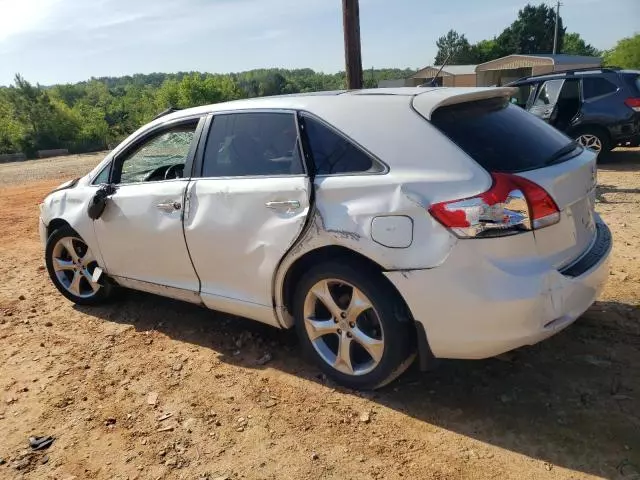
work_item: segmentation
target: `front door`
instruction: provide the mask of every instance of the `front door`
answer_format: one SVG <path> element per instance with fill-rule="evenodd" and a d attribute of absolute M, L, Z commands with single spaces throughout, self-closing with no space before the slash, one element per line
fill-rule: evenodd
<path fill-rule="evenodd" d="M 193 155 L 198 119 L 170 125 L 152 133 L 115 158 L 111 181 L 117 185 L 117 191 L 110 199 L 102 216 L 93 223 L 107 272 L 124 285 L 182 299 L 197 301 L 199 282 L 189 257 L 185 242 L 182 225 L 185 192 L 189 181 L 184 172 L 184 166 Z"/>
<path fill-rule="evenodd" d="M 276 269 L 282 258 L 300 234 L 309 210 L 310 183 L 304 172 L 294 112 L 251 112 L 215 115 L 208 135 L 203 160 L 201 177 L 193 180 L 188 193 L 188 210 L 185 214 L 184 224 L 186 241 L 195 267 L 201 281 L 201 299 L 208 307 L 277 325 L 273 310 L 273 280 Z"/>

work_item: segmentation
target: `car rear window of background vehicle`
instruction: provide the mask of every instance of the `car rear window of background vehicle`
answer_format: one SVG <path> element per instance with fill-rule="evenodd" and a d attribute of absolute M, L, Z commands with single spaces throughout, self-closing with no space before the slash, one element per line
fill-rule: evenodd
<path fill-rule="evenodd" d="M 544 167 L 554 154 L 571 142 L 568 137 L 538 118 L 517 106 L 511 105 L 503 97 L 485 100 L 467 102 L 439 108 L 433 113 L 431 122 L 485 169 L 492 172 L 516 173 Z"/>

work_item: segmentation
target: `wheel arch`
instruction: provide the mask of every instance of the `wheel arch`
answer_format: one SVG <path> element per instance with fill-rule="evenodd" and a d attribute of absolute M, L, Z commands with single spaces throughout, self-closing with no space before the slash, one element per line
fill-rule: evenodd
<path fill-rule="evenodd" d="M 49 238 L 53 232 L 63 227 L 68 227 L 72 228 L 70 224 L 65 220 L 61 218 L 55 218 L 51 220 L 47 226 L 47 238 Z"/>
<path fill-rule="evenodd" d="M 327 245 L 309 251 L 299 257 L 288 267 L 282 283 L 282 290 L 281 295 L 283 306 L 287 312 L 291 312 L 293 298 L 297 284 L 304 273 L 312 266 L 325 262 L 338 260 L 367 270 L 375 275 L 379 275 L 383 282 L 397 295 L 403 306 L 403 312 L 399 312 L 399 318 L 405 321 L 413 321 L 411 313 L 407 305 L 402 296 L 395 286 L 382 274 L 386 270 L 377 263 L 364 255 L 357 252 L 346 247 L 338 245 Z M 286 322 L 285 328 L 293 327 L 293 319 L 290 314 L 283 316 Z"/>
<path fill-rule="evenodd" d="M 611 132 L 608 127 L 601 124 L 595 123 L 585 123 L 572 128 L 567 132 L 570 136 L 574 137 L 586 132 L 594 131 L 594 130 L 605 134 L 607 139 L 610 143 L 613 141 Z"/>
<path fill-rule="evenodd" d="M 412 323 L 414 330 L 413 334 L 418 353 L 419 368 L 423 371 L 428 370 L 433 363 L 434 357 L 428 342 L 427 334 L 422 324 L 415 320 L 404 298 L 393 283 L 383 274 L 385 270 L 382 266 L 364 255 L 343 246 L 335 245 L 326 245 L 306 252 L 294 261 L 288 268 L 284 276 L 281 293 L 283 312 L 281 319 L 285 322 L 283 326 L 288 329 L 294 326 L 294 319 L 291 313 L 293 309 L 293 299 L 296 287 L 303 274 L 312 266 L 322 262 L 335 261 L 347 262 L 351 264 L 367 270 L 373 275 L 378 275 L 381 280 L 397 297 L 400 307 L 397 317 L 400 321 Z"/>

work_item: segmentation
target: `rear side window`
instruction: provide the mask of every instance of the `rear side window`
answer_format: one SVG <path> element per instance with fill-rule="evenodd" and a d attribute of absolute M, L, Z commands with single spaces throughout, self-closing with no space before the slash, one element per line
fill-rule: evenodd
<path fill-rule="evenodd" d="M 615 92 L 618 88 L 615 84 L 604 78 L 598 77 L 585 77 L 583 80 L 583 95 L 585 100 Z"/>
<path fill-rule="evenodd" d="M 543 167 L 560 151 L 572 142 L 568 137 L 535 116 L 501 98 L 462 103 L 437 109 L 432 116 L 431 122 L 485 169 L 492 172 L 516 173 Z"/>
<path fill-rule="evenodd" d="M 308 149 L 314 166 L 314 174 L 319 175 L 341 174 L 367 172 L 382 172 L 382 167 L 372 160 L 371 157 L 329 127 L 306 115 L 302 115 L 301 119 L 303 130 L 306 135 Z"/>
<path fill-rule="evenodd" d="M 204 156 L 203 177 L 271 176 L 276 175 L 295 175 L 303 173 L 294 113 L 248 112 L 233 114 L 223 114 L 215 116 L 208 137 Z"/>

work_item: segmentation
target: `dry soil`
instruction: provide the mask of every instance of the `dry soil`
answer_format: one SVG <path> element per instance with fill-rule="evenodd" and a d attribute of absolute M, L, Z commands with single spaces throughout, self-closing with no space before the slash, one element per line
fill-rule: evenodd
<path fill-rule="evenodd" d="M 75 307 L 55 291 L 46 274 L 37 233 L 38 204 L 50 189 L 73 175 L 84 173 L 101 159 L 101 155 L 78 156 L 0 166 L 0 464 L 0 478 L 49 479 L 459 479 L 531 479 L 640 479 L 640 150 L 615 151 L 599 170 L 598 210 L 612 228 L 615 245 L 609 281 L 598 302 L 575 324 L 547 341 L 496 359 L 472 362 L 442 361 L 433 372 L 421 373 L 414 368 L 392 385 L 371 395 L 354 392 L 330 384 L 304 361 L 293 336 L 254 323 L 149 295 L 129 291 L 114 305 L 97 308 Z M 34 435 L 53 435 L 57 439 L 47 451 L 29 452 L 27 438 Z M 262 366 L 257 360 L 269 353 L 273 358 Z"/>

